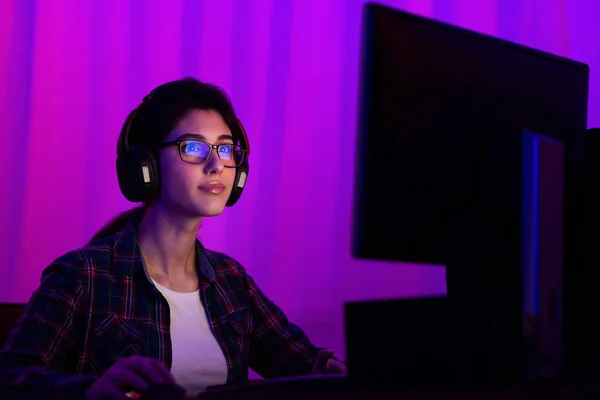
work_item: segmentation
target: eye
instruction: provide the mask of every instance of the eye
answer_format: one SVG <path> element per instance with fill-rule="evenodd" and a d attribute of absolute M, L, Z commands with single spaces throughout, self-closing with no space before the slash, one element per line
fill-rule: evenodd
<path fill-rule="evenodd" d="M 221 145 L 219 148 L 219 153 L 223 155 L 227 155 L 231 154 L 232 150 L 231 151 L 232 145 Z"/>
<path fill-rule="evenodd" d="M 188 155 L 192 156 L 201 157 L 205 157 L 207 153 L 207 146 L 205 146 L 198 142 L 194 141 L 185 141 L 183 144 L 183 152 Z"/>
<path fill-rule="evenodd" d="M 191 142 L 186 142 L 184 146 L 184 150 L 187 152 L 193 152 L 196 148 L 196 147 L 195 143 Z"/>

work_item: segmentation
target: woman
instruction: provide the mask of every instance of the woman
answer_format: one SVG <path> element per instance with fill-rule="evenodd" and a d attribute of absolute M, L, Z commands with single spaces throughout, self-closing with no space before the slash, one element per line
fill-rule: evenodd
<path fill-rule="evenodd" d="M 282 311 L 263 294 L 239 263 L 223 254 L 207 250 L 197 239 L 201 217 L 220 215 L 226 205 L 232 206 L 241 195 L 248 172 L 248 141 L 226 94 L 217 87 L 189 78 L 163 84 L 152 91 L 125 121 L 118 143 L 117 172 L 120 188 L 127 199 L 144 204 L 119 216 L 96 234 L 90 243 L 59 258 L 44 270 L 40 284 L 0 353 L 0 384 L 5 390 L 48 391 L 60 395 L 84 395 L 88 398 L 125 398 L 145 393 L 158 385 L 177 384 L 193 397 L 210 385 L 243 383 L 248 378 L 248 366 L 266 378 L 317 373 L 345 372 L 345 366 L 335 359 L 332 352 L 314 347 L 302 330 L 288 321 Z"/>

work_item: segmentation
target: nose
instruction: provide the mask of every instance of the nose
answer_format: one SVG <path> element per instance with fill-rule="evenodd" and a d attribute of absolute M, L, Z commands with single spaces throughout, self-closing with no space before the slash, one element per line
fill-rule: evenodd
<path fill-rule="evenodd" d="M 217 175 L 222 173 L 225 167 L 222 161 L 218 155 L 216 149 L 211 149 L 211 153 L 205 165 L 205 173 L 209 175 Z"/>

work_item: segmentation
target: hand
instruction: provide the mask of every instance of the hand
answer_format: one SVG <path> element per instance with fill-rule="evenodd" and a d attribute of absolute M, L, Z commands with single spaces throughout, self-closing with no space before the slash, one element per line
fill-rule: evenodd
<path fill-rule="evenodd" d="M 143 394 L 151 387 L 170 384 L 175 385 L 175 381 L 169 370 L 158 360 L 150 357 L 135 356 L 127 358 L 122 358 L 118 360 L 86 391 L 85 400 L 110 399 L 126 400 L 132 398 L 136 398 Z"/>
<path fill-rule="evenodd" d="M 333 358 L 334 352 L 330 350 L 321 350 L 318 354 L 314 363 L 312 373 L 315 374 L 322 374 L 347 373 L 347 368 L 345 364 Z"/>

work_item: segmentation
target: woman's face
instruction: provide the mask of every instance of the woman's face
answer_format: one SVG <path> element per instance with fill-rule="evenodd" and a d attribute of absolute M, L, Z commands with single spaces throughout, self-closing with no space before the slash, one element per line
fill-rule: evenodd
<path fill-rule="evenodd" d="M 174 145 L 160 149 L 159 158 L 161 173 L 161 204 L 172 211 L 192 217 L 215 216 L 222 213 L 233 187 L 236 169 L 224 167 L 229 162 L 221 160 L 216 149 L 210 150 L 210 155 L 204 164 L 195 164 L 183 161 L 180 157 L 179 146 Z M 230 129 L 220 114 L 213 110 L 190 110 L 170 133 L 163 142 L 169 142 L 186 138 L 216 145 L 233 143 L 233 139 Z M 189 141 L 185 149 L 191 154 L 201 154 L 200 147 Z M 223 159 L 227 159 L 227 154 L 223 154 Z"/>

